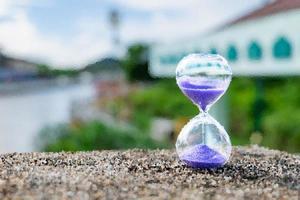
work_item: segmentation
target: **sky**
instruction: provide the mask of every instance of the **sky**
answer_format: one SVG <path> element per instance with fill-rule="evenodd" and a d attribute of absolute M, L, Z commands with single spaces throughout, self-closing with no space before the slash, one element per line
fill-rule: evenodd
<path fill-rule="evenodd" d="M 117 10 L 120 15 L 119 35 L 123 51 L 130 44 L 138 42 L 155 43 L 171 42 L 184 38 L 194 37 L 209 30 L 217 27 L 246 13 L 263 5 L 268 0 L 254 0 L 248 1 L 230 0 L 143 0 L 34 0 L 0 0 L 0 45 L 1 51 L 8 55 L 54 66 L 63 68 L 68 67 L 82 67 L 89 63 L 94 62 L 108 56 L 115 55 L 115 49 L 112 42 L 112 32 L 108 17 L 111 10 Z"/>

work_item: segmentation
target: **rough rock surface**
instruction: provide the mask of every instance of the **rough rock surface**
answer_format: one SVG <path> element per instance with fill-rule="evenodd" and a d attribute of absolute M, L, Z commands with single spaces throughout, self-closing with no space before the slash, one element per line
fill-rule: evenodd
<path fill-rule="evenodd" d="M 300 191 L 300 156 L 258 147 L 235 147 L 230 162 L 221 168 L 209 170 L 196 170 L 187 167 L 177 159 L 176 153 L 172 150 L 154 150 L 102 151 L 67 153 L 17 153 L 0 155 L 0 199 L 280 199 L 299 200 Z"/>

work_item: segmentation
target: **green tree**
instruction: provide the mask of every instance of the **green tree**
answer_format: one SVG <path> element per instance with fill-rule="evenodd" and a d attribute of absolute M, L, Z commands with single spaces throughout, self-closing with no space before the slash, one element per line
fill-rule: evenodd
<path fill-rule="evenodd" d="M 170 147 L 170 143 L 166 142 L 158 142 L 152 139 L 148 134 L 144 134 L 138 131 L 122 129 L 114 127 L 109 126 L 100 122 L 95 121 L 91 121 L 76 126 L 69 124 L 60 124 L 53 126 L 49 126 L 42 129 L 37 139 L 37 144 L 42 151 L 48 151 L 55 152 L 64 150 L 65 151 L 84 151 L 108 149 L 126 149 L 137 148 L 148 149 L 165 148 Z"/>
<path fill-rule="evenodd" d="M 45 64 L 38 64 L 37 67 L 38 73 L 40 77 L 48 77 L 65 76 L 75 76 L 79 74 L 80 72 L 79 70 L 75 69 L 59 69 L 49 66 Z"/>
<path fill-rule="evenodd" d="M 37 65 L 37 68 L 39 76 L 43 77 L 47 77 L 51 76 L 51 70 L 49 66 L 44 64 L 41 64 Z"/>
<path fill-rule="evenodd" d="M 148 45 L 144 44 L 134 44 L 130 46 L 129 46 L 127 50 L 127 52 L 123 60 L 122 61 L 128 80 L 132 81 L 141 80 L 150 80 L 152 79 L 148 70 L 149 62 L 148 54 L 149 56 L 149 49 Z"/>

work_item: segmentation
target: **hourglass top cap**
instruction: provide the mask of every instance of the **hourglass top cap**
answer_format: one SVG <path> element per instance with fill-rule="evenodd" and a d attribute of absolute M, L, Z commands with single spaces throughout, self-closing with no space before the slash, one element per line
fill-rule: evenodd
<path fill-rule="evenodd" d="M 232 72 L 230 67 L 226 59 L 223 57 L 217 54 L 190 54 L 181 59 L 181 60 L 178 64 L 176 70 L 176 76 L 178 77 L 185 76 L 210 75 L 232 75 Z"/>

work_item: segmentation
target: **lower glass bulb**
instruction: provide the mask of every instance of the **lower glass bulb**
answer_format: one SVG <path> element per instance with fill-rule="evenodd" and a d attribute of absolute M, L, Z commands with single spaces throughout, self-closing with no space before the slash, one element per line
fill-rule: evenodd
<path fill-rule="evenodd" d="M 189 166 L 196 168 L 214 168 L 223 166 L 230 158 L 231 150 L 231 145 L 229 137 L 227 133 L 223 127 L 214 119 L 210 115 L 206 113 L 201 113 L 188 122 L 183 128 L 180 133 L 177 139 L 176 145 L 176 149 L 180 159 Z"/>

